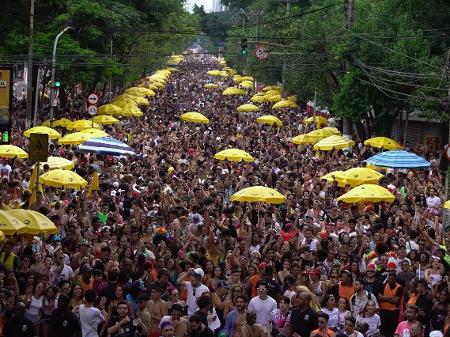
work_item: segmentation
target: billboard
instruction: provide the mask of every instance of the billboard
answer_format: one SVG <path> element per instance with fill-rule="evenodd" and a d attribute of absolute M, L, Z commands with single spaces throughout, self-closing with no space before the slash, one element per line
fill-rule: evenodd
<path fill-rule="evenodd" d="M 9 144 L 11 139 L 11 122 L 12 100 L 12 67 L 1 67 L 0 70 L 0 144 Z"/>

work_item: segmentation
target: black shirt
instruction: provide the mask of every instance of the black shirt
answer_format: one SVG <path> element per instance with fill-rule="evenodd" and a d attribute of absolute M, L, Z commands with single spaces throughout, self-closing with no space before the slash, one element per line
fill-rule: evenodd
<path fill-rule="evenodd" d="M 191 333 L 191 337 L 214 337 L 214 334 L 212 330 L 207 327 L 204 327 L 203 331 L 196 331 L 192 330 Z"/>
<path fill-rule="evenodd" d="M 425 313 L 425 316 L 418 314 L 420 315 L 416 318 L 420 323 L 425 324 L 430 320 L 430 315 L 432 310 L 433 304 L 433 299 L 432 295 L 427 292 L 427 293 L 419 295 L 416 300 L 416 304 L 419 308 L 421 310 Z"/>
<path fill-rule="evenodd" d="M 134 337 L 135 335 L 136 330 L 138 330 L 133 324 L 131 319 L 127 324 L 123 324 L 117 332 L 111 335 L 113 337 Z M 113 315 L 109 321 L 108 324 L 108 328 L 113 326 L 117 324 L 122 319 L 115 315 Z"/>
<path fill-rule="evenodd" d="M 33 337 L 37 336 L 34 325 L 32 322 L 24 317 L 20 318 L 12 317 L 5 322 L 3 333 L 5 337 L 11 336 L 18 337 Z"/>
<path fill-rule="evenodd" d="M 60 336 L 69 337 L 75 334 L 78 336 L 81 335 L 80 323 L 76 316 L 72 312 L 68 311 L 63 311 L 60 309 L 55 309 L 52 314 L 50 318 L 49 325 L 49 336 Z"/>
<path fill-rule="evenodd" d="M 290 320 L 290 324 L 292 328 L 292 331 L 296 333 L 302 337 L 309 337 L 313 330 L 317 329 L 318 325 L 317 319 L 318 319 L 316 312 L 310 308 L 302 313 L 299 308 L 295 307 L 291 314 Z"/>
<path fill-rule="evenodd" d="M 199 310 L 197 310 L 194 314 L 194 315 L 198 315 L 202 320 L 202 323 L 206 326 L 208 326 L 208 315 L 203 312 Z"/>

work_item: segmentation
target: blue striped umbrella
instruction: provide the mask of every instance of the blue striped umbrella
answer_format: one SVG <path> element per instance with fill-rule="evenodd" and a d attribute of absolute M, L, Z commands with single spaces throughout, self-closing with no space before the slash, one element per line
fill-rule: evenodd
<path fill-rule="evenodd" d="M 125 143 L 116 139 L 107 137 L 102 137 L 100 138 L 92 138 L 82 144 L 78 146 L 78 151 L 84 153 L 93 153 L 101 155 L 110 155 L 115 156 L 130 155 L 134 155 L 135 153 L 133 149 Z"/>
<path fill-rule="evenodd" d="M 367 163 L 377 166 L 381 167 L 398 168 L 425 168 L 430 167 L 431 163 L 419 156 L 413 153 L 402 150 L 391 150 L 393 151 L 388 151 L 377 154 L 367 159 Z"/>

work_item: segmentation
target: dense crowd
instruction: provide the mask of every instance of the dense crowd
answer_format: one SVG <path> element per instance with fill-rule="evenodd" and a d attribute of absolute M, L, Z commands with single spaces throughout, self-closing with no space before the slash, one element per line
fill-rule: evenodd
<path fill-rule="evenodd" d="M 0 209 L 29 208 L 47 215 L 58 227 L 59 234 L 47 236 L 21 236 L 4 240 L 0 254 L 0 323 L 2 336 L 165 337 L 275 337 L 390 336 L 409 337 L 450 335 L 449 256 L 450 239 L 443 235 L 443 186 L 436 159 L 441 155 L 438 149 L 422 144 L 412 150 L 434 163 L 426 170 L 388 170 L 380 184 L 389 188 L 396 196 L 394 203 L 346 204 L 335 200 L 351 187 L 328 183 L 319 178 L 328 172 L 362 166 L 363 161 L 379 150 L 364 146 L 362 140 L 355 138 L 356 146 L 350 151 L 330 151 L 317 156 L 310 146 L 296 146 L 289 139 L 311 128 L 302 123 L 306 113 L 299 109 L 272 110 L 270 105 L 262 103 L 262 113 L 276 114 L 285 124 L 280 128 L 256 124 L 254 114 L 236 113 L 236 107 L 249 101 L 250 95 L 224 97 L 219 90 L 204 89 L 204 85 L 213 79 L 205 73 L 216 66 L 218 61 L 209 56 L 198 61 L 188 56 L 144 111 L 144 117 L 123 119 L 119 125 L 104 127 L 112 137 L 126 141 L 138 154 L 130 157 L 106 157 L 77 153 L 76 148 L 50 143 L 49 154 L 73 160 L 76 172 L 89 180 L 94 170 L 100 174 L 100 188 L 90 196 L 85 192 L 45 187 L 29 205 L 31 167 L 29 162 L 18 159 L 1 161 Z M 230 202 L 230 196 L 242 188 L 256 185 L 273 187 L 288 198 L 282 205 Z M 253 163 L 217 161 L 213 154 L 227 148 L 239 148 L 247 151 L 256 159 Z M 179 121 L 181 111 L 199 111 L 209 118 L 210 124 L 195 124 Z M 16 122 L 12 143 L 27 149 L 28 139 L 22 136 L 21 123 Z M 64 116 L 75 119 L 78 112 L 72 111 Z M 222 79 L 225 87 L 232 84 L 232 79 Z"/>

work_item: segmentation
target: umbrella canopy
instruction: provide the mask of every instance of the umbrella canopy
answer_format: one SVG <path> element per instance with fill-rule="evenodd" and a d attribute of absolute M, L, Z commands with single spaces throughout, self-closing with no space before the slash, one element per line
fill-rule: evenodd
<path fill-rule="evenodd" d="M 46 162 L 41 162 L 40 164 L 42 168 L 44 165 L 48 165 L 50 170 L 59 169 L 72 170 L 74 167 L 74 163 L 71 161 L 67 159 L 62 157 L 59 157 L 49 156 Z"/>
<path fill-rule="evenodd" d="M 262 186 L 255 186 L 251 187 L 245 188 L 230 196 L 230 201 L 249 202 L 262 202 L 272 204 L 280 204 L 286 202 L 286 197 L 274 189 Z"/>
<path fill-rule="evenodd" d="M 6 236 L 17 234 L 27 226 L 19 219 L 6 211 L 0 210 L 0 229 Z"/>
<path fill-rule="evenodd" d="M 315 122 L 317 126 L 318 127 L 322 126 L 326 126 L 328 124 L 328 120 L 324 117 L 320 116 L 316 116 Z M 314 118 L 313 116 L 304 119 L 304 124 L 310 124 L 313 122 Z"/>
<path fill-rule="evenodd" d="M 375 184 L 364 184 L 359 186 L 352 189 L 343 195 L 336 199 L 339 201 L 343 201 L 347 203 L 354 203 L 377 202 L 392 202 L 395 200 L 395 196 L 391 192 L 385 188 Z"/>
<path fill-rule="evenodd" d="M 294 102 L 287 100 L 281 100 L 273 105 L 272 108 L 273 109 L 278 110 L 276 109 L 291 108 L 295 108 L 299 106 Z"/>
<path fill-rule="evenodd" d="M 187 121 L 197 123 L 209 123 L 209 119 L 202 114 L 197 112 L 188 112 L 183 114 L 179 117 L 184 121 Z"/>
<path fill-rule="evenodd" d="M 73 122 L 69 125 L 67 127 L 68 130 L 72 130 L 79 131 L 90 128 L 95 128 L 100 129 L 101 127 L 100 125 L 96 123 L 89 120 L 85 120 L 84 119 L 80 120 L 77 120 Z"/>
<path fill-rule="evenodd" d="M 204 88 L 210 89 L 214 89 L 218 88 L 218 85 L 214 83 L 208 83 L 204 85 Z"/>
<path fill-rule="evenodd" d="M 59 139 L 58 142 L 61 145 L 78 145 L 83 143 L 89 139 L 94 137 L 86 133 L 79 132 L 75 132 L 70 134 L 66 134 L 63 138 Z"/>
<path fill-rule="evenodd" d="M 73 122 L 69 119 L 65 118 L 61 118 L 51 123 L 51 126 L 56 127 L 61 127 L 65 128 Z"/>
<path fill-rule="evenodd" d="M 107 137 L 102 137 L 100 138 L 92 138 L 84 143 L 78 147 L 78 152 L 89 153 L 93 153 L 101 155 L 110 155 L 115 156 L 130 155 L 134 155 L 135 153 L 133 149 L 125 143 L 116 139 Z"/>
<path fill-rule="evenodd" d="M 259 103 L 265 102 L 265 100 L 264 96 L 258 95 L 253 95 L 255 96 L 251 97 L 250 101 L 251 99 L 252 102 Z"/>
<path fill-rule="evenodd" d="M 281 127 L 283 123 L 282 122 L 278 117 L 271 115 L 266 115 L 259 117 L 256 119 L 257 123 L 271 125 L 278 125 L 276 126 Z"/>
<path fill-rule="evenodd" d="M 354 141 L 349 139 L 342 136 L 334 135 L 328 137 L 321 140 L 314 145 L 314 150 L 318 150 L 329 151 L 335 149 L 342 149 L 354 146 L 355 142 Z"/>
<path fill-rule="evenodd" d="M 367 163 L 377 166 L 381 167 L 398 168 L 425 168 L 430 167 L 431 163 L 419 156 L 413 153 L 402 150 L 392 150 L 377 154 L 371 157 L 367 161 Z"/>
<path fill-rule="evenodd" d="M 279 102 L 283 99 L 282 98 L 280 94 L 276 94 L 272 95 L 264 95 L 263 97 L 265 102 L 270 102 L 274 103 Z"/>
<path fill-rule="evenodd" d="M 283 91 L 282 90 L 282 88 L 277 86 L 267 86 L 263 88 L 262 91 L 263 91 L 267 92 L 265 91 L 275 90 L 279 92 Z"/>
<path fill-rule="evenodd" d="M 373 169 L 361 167 L 356 168 L 352 168 L 344 172 L 344 176 L 346 183 L 352 186 L 352 187 L 357 186 L 363 184 L 378 184 L 379 180 L 384 176 Z"/>
<path fill-rule="evenodd" d="M 250 76 L 242 76 L 241 79 L 241 81 L 247 81 L 254 82 L 254 77 Z"/>
<path fill-rule="evenodd" d="M 20 230 L 19 234 L 31 234 L 35 235 L 44 234 L 54 234 L 58 233 L 58 229 L 54 223 L 47 217 L 40 213 L 32 210 L 16 209 L 9 211 L 9 213 L 23 222 L 26 226 Z"/>
<path fill-rule="evenodd" d="M 296 136 L 291 139 L 291 142 L 298 145 L 305 144 L 312 144 L 316 142 L 310 137 L 306 134 L 301 134 Z"/>
<path fill-rule="evenodd" d="M 321 180 L 325 180 L 329 183 L 334 183 L 332 182 L 336 181 L 338 182 L 338 186 L 342 187 L 346 185 L 345 175 L 344 171 L 337 170 L 324 175 L 320 177 Z"/>
<path fill-rule="evenodd" d="M 84 134 L 87 134 L 93 137 L 90 138 L 97 137 L 95 138 L 102 137 L 106 137 L 110 136 L 104 131 L 99 129 L 92 128 L 88 128 L 90 129 L 85 129 L 81 131 L 80 132 Z"/>
<path fill-rule="evenodd" d="M 240 105 L 236 110 L 239 112 L 256 112 L 260 111 L 260 108 L 258 106 L 251 104 L 242 104 L 244 105 Z"/>
<path fill-rule="evenodd" d="M 223 150 L 219 152 L 214 155 L 215 159 L 222 160 L 226 160 L 235 162 L 239 162 L 243 161 L 248 162 L 253 162 L 254 158 L 248 153 L 242 150 L 232 148 L 234 149 L 229 149 Z"/>
<path fill-rule="evenodd" d="M 163 84 L 158 82 L 155 82 L 151 83 L 148 87 L 149 89 L 156 90 L 162 89 L 166 86 Z"/>
<path fill-rule="evenodd" d="M 213 76 L 220 76 L 221 72 L 220 70 L 216 69 L 215 70 L 211 70 L 207 72 L 208 75 Z"/>
<path fill-rule="evenodd" d="M 128 95 L 124 97 L 123 95 L 118 97 L 113 101 L 113 102 L 114 105 L 118 106 L 123 109 L 128 106 L 133 106 L 137 108 L 138 108 L 138 106 L 137 102 L 128 96 Z M 121 115 L 118 113 L 116 113 L 116 115 Z"/>
<path fill-rule="evenodd" d="M 402 149 L 402 147 L 399 143 L 392 139 L 385 137 L 374 137 L 364 141 L 364 144 L 370 146 L 378 148 L 382 148 L 388 150 L 393 150 Z"/>
<path fill-rule="evenodd" d="M 64 188 L 81 189 L 87 185 L 87 181 L 80 176 L 76 173 L 72 171 L 60 169 L 56 169 L 50 171 L 43 174 L 39 177 L 39 181 L 44 185 L 59 188 Z"/>
<path fill-rule="evenodd" d="M 32 133 L 39 134 L 47 134 L 51 140 L 61 138 L 61 134 L 55 130 L 51 128 L 43 126 L 37 126 L 24 131 L 24 136 L 29 138 Z"/>
<path fill-rule="evenodd" d="M 224 90 L 222 94 L 226 96 L 237 95 L 241 95 L 245 94 L 245 91 L 242 89 L 241 89 L 234 87 L 229 87 Z"/>
<path fill-rule="evenodd" d="M 0 157 L 13 158 L 21 158 L 23 159 L 28 158 L 28 153 L 19 147 L 12 145 L 0 145 Z"/>
<path fill-rule="evenodd" d="M 147 97 L 151 97 L 155 96 L 155 92 L 152 89 L 140 87 L 134 87 L 127 89 L 125 92 L 130 95 L 142 97 L 147 96 Z"/>
<path fill-rule="evenodd" d="M 449 200 L 445 202 L 443 206 L 445 209 L 450 209 L 450 200 Z"/>
<path fill-rule="evenodd" d="M 335 128 L 327 127 L 326 128 L 314 130 L 308 133 L 307 135 L 312 142 L 313 143 L 317 142 L 332 135 L 340 135 L 340 131 Z"/>
<path fill-rule="evenodd" d="M 92 119 L 95 123 L 103 125 L 110 125 L 119 122 L 119 120 L 109 115 L 96 115 L 98 116 L 94 116 Z"/>
<path fill-rule="evenodd" d="M 242 88 L 248 89 L 252 89 L 254 87 L 254 83 L 249 81 L 243 81 L 238 85 Z"/>
<path fill-rule="evenodd" d="M 100 106 L 97 111 L 99 115 L 104 114 L 109 115 L 113 115 L 120 114 L 120 113 L 122 110 L 122 108 L 116 105 L 112 104 L 106 104 L 101 106 Z"/>

